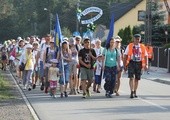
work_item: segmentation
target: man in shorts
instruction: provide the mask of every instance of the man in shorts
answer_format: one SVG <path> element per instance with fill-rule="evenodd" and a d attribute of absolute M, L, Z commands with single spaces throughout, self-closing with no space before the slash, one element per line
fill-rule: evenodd
<path fill-rule="evenodd" d="M 141 78 L 141 70 L 143 69 L 147 69 L 148 67 L 148 55 L 146 49 L 144 45 L 140 43 L 141 39 L 141 35 L 140 34 L 136 34 L 134 35 L 134 39 L 133 43 L 130 43 L 127 47 L 124 54 L 125 54 L 124 59 L 124 66 L 125 72 L 128 68 L 128 76 L 130 80 L 129 81 L 130 90 L 131 90 L 130 98 L 134 98 L 139 97 L 136 94 L 136 93 L 138 86 L 138 82 Z M 135 79 L 134 77 L 135 75 Z"/>
<path fill-rule="evenodd" d="M 93 74 L 94 70 L 93 72 L 93 66 L 95 62 L 96 58 L 96 54 L 94 49 L 91 49 L 90 43 L 90 39 L 89 38 L 85 38 L 83 42 L 84 42 L 84 48 L 80 50 L 79 54 L 78 54 L 80 66 L 81 79 L 82 83 L 83 97 L 84 98 L 86 98 L 86 96 L 90 97 L 90 93 L 89 89 L 91 85 L 93 78 L 94 72 Z"/>

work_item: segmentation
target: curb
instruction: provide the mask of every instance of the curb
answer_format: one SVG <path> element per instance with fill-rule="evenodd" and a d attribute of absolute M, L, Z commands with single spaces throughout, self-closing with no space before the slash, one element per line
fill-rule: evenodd
<path fill-rule="evenodd" d="M 21 88 L 16 81 L 16 80 L 14 76 L 9 69 L 9 72 L 11 76 L 13 79 L 13 80 L 17 87 L 20 93 L 26 104 L 28 108 L 31 113 L 32 117 L 33 115 L 34 120 L 40 120 L 36 112 L 30 103 L 25 94 L 22 90 Z"/>

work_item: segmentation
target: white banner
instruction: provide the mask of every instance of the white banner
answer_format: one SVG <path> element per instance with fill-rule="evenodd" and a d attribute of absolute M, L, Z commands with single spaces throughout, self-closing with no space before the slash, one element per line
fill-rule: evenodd
<path fill-rule="evenodd" d="M 80 14 L 84 16 L 88 14 L 89 13 L 95 12 L 99 13 L 99 14 L 92 18 L 88 20 L 81 20 L 81 24 L 87 24 L 92 23 L 97 20 L 101 17 L 103 13 L 102 9 L 101 9 L 97 7 L 90 7 L 86 9 Z"/>

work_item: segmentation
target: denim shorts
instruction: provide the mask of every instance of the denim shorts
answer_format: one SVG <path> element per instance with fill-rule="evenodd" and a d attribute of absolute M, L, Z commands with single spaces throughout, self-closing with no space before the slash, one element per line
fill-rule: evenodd
<path fill-rule="evenodd" d="M 40 61 L 40 66 L 39 75 L 40 77 L 44 77 L 44 70 L 43 61 Z"/>
<path fill-rule="evenodd" d="M 63 70 L 61 66 L 60 65 L 60 69 L 59 67 L 61 74 L 62 72 L 62 77 L 61 75 L 59 82 L 61 85 L 64 85 L 64 83 L 67 84 L 68 83 L 70 78 L 69 79 L 70 75 L 70 71 L 69 64 L 65 65 L 64 66 L 64 72 L 65 78 L 64 80 L 63 74 Z"/>

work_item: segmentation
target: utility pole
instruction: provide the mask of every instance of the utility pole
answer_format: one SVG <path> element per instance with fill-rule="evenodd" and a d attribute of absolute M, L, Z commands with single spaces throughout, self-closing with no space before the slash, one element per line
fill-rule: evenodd
<path fill-rule="evenodd" d="M 152 0 L 146 0 L 146 10 L 145 25 L 145 43 L 149 43 L 152 44 L 152 11 L 151 13 Z"/>

